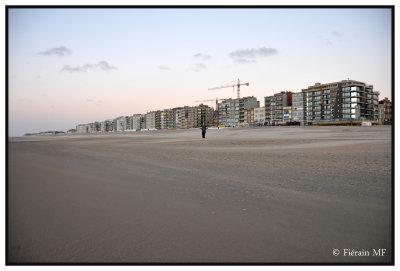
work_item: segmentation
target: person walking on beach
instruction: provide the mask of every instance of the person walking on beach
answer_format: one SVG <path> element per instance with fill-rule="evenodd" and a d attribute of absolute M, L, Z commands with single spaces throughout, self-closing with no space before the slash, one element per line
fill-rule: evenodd
<path fill-rule="evenodd" d="M 201 129 L 202 131 L 202 138 L 205 138 L 206 130 L 207 129 L 209 129 L 207 127 L 203 125 Z"/>

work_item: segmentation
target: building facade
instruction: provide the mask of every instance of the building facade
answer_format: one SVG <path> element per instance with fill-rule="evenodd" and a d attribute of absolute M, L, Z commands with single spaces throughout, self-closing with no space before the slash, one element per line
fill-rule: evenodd
<path fill-rule="evenodd" d="M 255 109 L 254 108 L 247 110 L 248 109 L 244 109 L 244 123 L 247 124 L 256 124 L 255 119 L 255 115 L 254 111 Z"/>
<path fill-rule="evenodd" d="M 290 106 L 291 106 L 291 103 L 292 93 L 288 91 L 282 91 L 279 93 L 277 93 L 272 96 L 268 96 L 264 97 L 265 105 L 265 119 L 266 125 L 277 125 L 285 123 L 283 113 L 283 107 Z"/>
<path fill-rule="evenodd" d="M 254 108 L 254 120 L 256 124 L 260 125 L 264 125 L 265 121 L 265 107 L 257 107 L 259 108 Z"/>
<path fill-rule="evenodd" d="M 232 98 L 221 101 L 218 105 L 218 120 L 219 126 L 232 127 L 236 127 L 244 123 L 245 123 L 245 110 L 250 111 L 255 108 L 259 107 L 259 103 L 255 97 L 250 96 L 246 97 L 233 99 Z"/>
<path fill-rule="evenodd" d="M 392 104 L 390 100 L 386 97 L 384 98 L 386 99 L 381 100 L 378 105 L 379 111 L 379 117 L 380 123 L 385 124 L 391 124 L 392 122 Z"/>
<path fill-rule="evenodd" d="M 103 132 L 108 132 L 112 131 L 112 120 L 106 120 L 100 123 L 100 130 Z"/>
<path fill-rule="evenodd" d="M 126 130 L 127 118 L 128 117 L 122 116 L 119 117 L 113 120 L 113 131 L 124 131 Z"/>
<path fill-rule="evenodd" d="M 76 129 L 77 133 L 88 133 L 88 131 L 87 124 L 80 124 L 76 126 Z"/>
<path fill-rule="evenodd" d="M 131 117 L 132 119 L 132 124 L 130 128 L 131 128 L 130 130 L 138 131 L 141 130 L 141 123 L 142 115 L 140 114 L 135 114 Z"/>
<path fill-rule="evenodd" d="M 156 117 L 156 112 L 154 111 L 152 111 L 145 114 L 146 123 L 145 121 L 145 129 L 151 130 L 156 129 L 155 121 Z"/>
<path fill-rule="evenodd" d="M 353 80 L 342 80 L 344 81 L 323 84 L 319 83 L 302 90 L 304 97 L 304 108 L 305 122 L 319 121 L 342 120 L 378 120 L 378 100 L 379 92 L 373 92 L 373 85 L 366 85 L 365 83 Z"/>
<path fill-rule="evenodd" d="M 304 125 L 304 97 L 303 92 L 299 92 L 297 93 L 293 93 L 292 96 L 292 120 L 300 123 L 300 125 Z"/>
<path fill-rule="evenodd" d="M 283 108 L 283 120 L 284 122 L 288 122 L 292 121 L 292 106 L 286 106 L 284 107 Z"/>
<path fill-rule="evenodd" d="M 195 116 L 194 123 L 194 127 L 202 127 L 203 125 L 209 127 L 209 126 L 213 126 L 214 122 L 214 112 L 213 108 L 208 106 L 209 105 L 199 104 L 201 105 L 195 107 L 195 113 L 194 118 Z"/>

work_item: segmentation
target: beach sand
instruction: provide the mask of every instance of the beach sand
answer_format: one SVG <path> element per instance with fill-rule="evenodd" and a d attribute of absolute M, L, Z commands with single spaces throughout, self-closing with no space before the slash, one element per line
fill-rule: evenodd
<path fill-rule="evenodd" d="M 370 127 L 276 127 L 207 129 L 206 139 L 201 139 L 201 129 L 135 132 L 113 134 L 39 136 L 8 138 L 8 234 L 7 263 L 255 263 L 349 263 L 390 263 L 392 259 L 392 247 L 391 126 L 375 126 Z M 370 256 L 343 256 L 344 249 L 370 251 Z M 386 249 L 385 256 L 372 256 L 373 249 Z M 341 255 L 333 256 L 333 249 L 339 249 Z"/>

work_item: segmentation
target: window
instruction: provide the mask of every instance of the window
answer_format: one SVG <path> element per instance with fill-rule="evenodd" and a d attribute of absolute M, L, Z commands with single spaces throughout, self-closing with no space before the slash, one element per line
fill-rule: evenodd
<path fill-rule="evenodd" d="M 351 98 L 351 102 L 360 102 L 360 99 L 358 98 Z"/>
<path fill-rule="evenodd" d="M 349 91 L 350 89 L 350 87 L 346 87 L 342 88 L 342 91 Z"/>

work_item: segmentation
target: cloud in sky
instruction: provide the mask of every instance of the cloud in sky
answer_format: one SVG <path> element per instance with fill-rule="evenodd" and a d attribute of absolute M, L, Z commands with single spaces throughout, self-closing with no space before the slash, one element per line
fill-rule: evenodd
<path fill-rule="evenodd" d="M 211 57 L 211 55 L 201 54 L 203 53 L 198 53 L 194 55 L 194 57 L 204 59 L 210 59 Z"/>
<path fill-rule="evenodd" d="M 64 46 L 59 46 L 61 47 L 52 48 L 42 52 L 37 53 L 40 55 L 55 55 L 62 56 L 69 55 L 73 52 L 72 51 Z"/>
<path fill-rule="evenodd" d="M 167 66 L 159 66 L 157 67 L 161 70 L 171 70 L 171 68 Z"/>
<path fill-rule="evenodd" d="M 245 64 L 250 63 L 256 63 L 258 62 L 254 60 L 250 60 L 242 58 L 237 58 L 239 59 L 235 59 L 234 62 Z"/>
<path fill-rule="evenodd" d="M 189 69 L 192 71 L 198 72 L 207 68 L 205 64 L 201 63 L 196 63 Z"/>
<path fill-rule="evenodd" d="M 265 57 L 277 54 L 278 52 L 277 50 L 273 48 L 261 47 L 262 48 L 254 49 L 256 48 L 248 49 L 239 49 L 235 51 L 230 53 L 229 56 L 232 58 L 248 58 Z"/>
<path fill-rule="evenodd" d="M 118 68 L 115 68 L 117 67 L 111 65 L 106 61 L 101 61 L 95 64 L 85 64 L 81 66 L 76 66 L 64 65 L 64 66 L 61 71 L 72 72 L 87 72 L 88 70 L 95 69 L 99 69 L 105 71 L 110 71 Z"/>
<path fill-rule="evenodd" d="M 345 40 L 345 38 L 344 34 L 337 31 L 332 31 L 327 38 L 323 38 L 324 42 L 328 45 L 332 45 L 338 42 L 341 42 Z"/>

